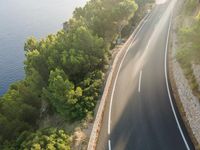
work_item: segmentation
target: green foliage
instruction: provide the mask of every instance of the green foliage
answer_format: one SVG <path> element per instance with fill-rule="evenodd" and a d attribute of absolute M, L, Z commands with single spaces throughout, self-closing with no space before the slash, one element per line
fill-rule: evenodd
<path fill-rule="evenodd" d="M 92 32 L 85 27 L 84 26 L 80 26 L 75 29 L 69 30 L 66 39 L 66 44 L 63 46 L 66 47 L 63 51 L 61 57 L 61 61 L 63 69 L 69 77 L 69 79 L 76 83 L 83 80 L 84 76 L 89 72 L 91 72 L 96 69 L 98 69 L 102 70 L 106 62 L 105 57 L 105 47 L 103 39 L 93 35 L 92 36 Z"/>
<path fill-rule="evenodd" d="M 47 89 L 44 89 L 43 93 L 43 98 L 48 100 L 53 107 L 54 107 L 56 111 L 67 118 L 67 117 L 71 117 L 69 112 L 70 110 L 70 104 L 76 103 L 76 98 L 72 99 L 75 95 L 74 89 L 74 85 L 68 80 L 66 75 L 63 70 L 56 69 L 55 71 L 51 71 L 49 79 L 49 85 Z"/>
<path fill-rule="evenodd" d="M 22 131 L 27 130 L 34 128 L 35 128 L 36 124 L 36 120 L 39 116 L 39 113 L 38 108 L 40 104 L 39 103 L 38 97 L 34 96 L 36 95 L 26 87 L 24 82 L 20 82 L 13 84 L 10 88 L 10 89 L 2 98 L 0 102 L 0 129 L 1 127 L 0 134 L 0 143 L 4 142 L 6 140 L 11 140 L 17 137 Z"/>
<path fill-rule="evenodd" d="M 37 42 L 36 38 L 32 37 L 30 37 L 26 42 L 24 46 L 24 50 L 27 51 L 31 51 L 36 50 L 38 46 L 38 42 Z"/>
<path fill-rule="evenodd" d="M 69 136 L 62 130 L 55 129 L 53 128 L 49 128 L 51 129 L 46 129 L 40 130 L 34 133 L 24 132 L 18 139 L 18 144 L 20 144 L 19 149 L 20 150 L 70 150 L 70 143 Z"/>
<path fill-rule="evenodd" d="M 156 1 L 154 0 L 135 0 L 136 4 L 137 3 L 139 7 L 143 7 L 146 3 L 152 3 Z"/>
<path fill-rule="evenodd" d="M 109 56 L 109 45 L 113 42 L 124 27 L 134 15 L 135 11 L 137 10 L 137 6 L 134 0 L 90 0 L 84 8 L 77 8 L 74 12 L 74 14 L 67 24 L 67 28 L 65 28 L 54 35 L 50 35 L 39 41 L 32 37 L 27 40 L 24 46 L 26 59 L 24 63 L 26 76 L 25 79 L 12 85 L 6 94 L 0 98 L 0 144 L 0 148 L 5 150 L 17 147 L 17 149 L 32 149 L 36 150 L 45 149 L 58 149 L 60 150 L 69 149 L 69 137 L 62 131 L 52 129 L 39 131 L 35 133 L 28 133 L 38 129 L 38 120 L 41 119 L 41 102 L 45 101 L 51 107 L 52 113 L 57 113 L 65 118 L 69 122 L 82 119 L 93 112 L 97 101 L 101 95 L 101 91 L 103 78 L 103 73 L 107 64 Z"/>
<path fill-rule="evenodd" d="M 44 99 L 48 100 L 55 110 L 63 116 L 68 120 L 71 120 L 80 119 L 86 116 L 88 112 L 92 112 L 94 108 L 97 100 L 99 96 L 99 91 L 102 84 L 102 73 L 98 72 L 90 73 L 92 74 L 88 75 L 87 79 L 83 81 L 80 85 L 75 88 L 74 84 L 68 80 L 66 75 L 63 70 L 56 69 L 55 71 L 51 71 L 49 81 L 49 85 L 47 89 L 44 89 L 43 94 L 43 99 Z M 96 77 L 100 78 L 97 81 Z M 84 90 L 81 89 L 83 88 Z"/>
<path fill-rule="evenodd" d="M 151 4 L 155 3 L 155 0 L 135 0 L 135 1 L 138 6 L 137 10 L 133 16 L 129 21 L 129 23 L 125 26 L 124 27 L 121 32 L 121 37 L 123 38 L 127 38 L 130 34 L 136 27 L 142 18 L 147 14 L 148 10 L 150 10 L 152 6 Z"/>
<path fill-rule="evenodd" d="M 197 82 L 193 72 L 192 65 L 193 63 L 200 64 L 200 26 L 199 15 L 197 15 L 196 19 L 192 20 L 193 22 L 191 26 L 187 27 L 182 27 L 179 31 L 178 35 L 180 44 L 180 50 L 178 50 L 176 57 L 182 68 L 185 75 L 188 80 L 192 90 L 193 90 L 193 92 L 196 96 L 200 96 L 196 93 L 199 93 L 199 86 Z M 186 12 L 191 13 L 195 10 L 197 2 L 197 1 L 192 0 L 188 0 L 186 3 L 186 8 L 184 9 Z"/>
<path fill-rule="evenodd" d="M 178 59 L 180 62 L 182 59 L 182 63 L 184 63 L 184 61 L 189 62 L 193 61 L 197 63 L 200 63 L 200 59 L 199 61 L 200 55 L 200 23 L 198 21 L 191 27 L 184 27 L 180 30 L 179 37 L 181 43 L 184 43 L 181 46 L 181 47 L 183 50 L 178 53 L 183 53 L 182 54 L 180 58 L 179 56 Z M 179 55 L 181 54 L 177 54 Z"/>
<path fill-rule="evenodd" d="M 184 10 L 186 11 L 184 12 L 188 15 L 191 15 L 192 13 L 195 9 L 198 4 L 198 0 L 187 0 L 186 3 L 186 5 L 184 6 L 186 6 Z"/>
<path fill-rule="evenodd" d="M 117 0 L 113 1 L 109 0 L 101 0 L 95 1 L 97 0 L 90 0 L 92 1 L 88 2 L 84 8 L 77 8 L 74 13 L 74 18 L 78 19 L 82 19 L 87 26 L 96 34 L 100 37 L 104 38 L 105 42 L 108 44 L 114 40 L 117 35 L 121 30 L 128 22 L 131 17 L 133 17 L 134 14 L 137 9 L 137 7 L 136 3 L 132 0 Z"/>

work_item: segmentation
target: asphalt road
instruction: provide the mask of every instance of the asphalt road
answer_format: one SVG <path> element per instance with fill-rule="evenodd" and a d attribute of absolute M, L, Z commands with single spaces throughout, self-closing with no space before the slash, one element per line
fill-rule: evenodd
<path fill-rule="evenodd" d="M 103 119 L 103 123 L 101 128 L 97 146 L 97 150 L 173 150 L 193 150 L 194 148 L 184 126 L 173 100 L 173 96 L 170 100 L 170 85 L 168 89 L 166 70 L 166 53 L 170 26 L 173 9 L 176 4 L 176 0 L 170 0 L 163 4 L 156 5 L 155 7 L 134 39 L 131 46 L 120 67 L 110 100 L 106 107 Z"/>

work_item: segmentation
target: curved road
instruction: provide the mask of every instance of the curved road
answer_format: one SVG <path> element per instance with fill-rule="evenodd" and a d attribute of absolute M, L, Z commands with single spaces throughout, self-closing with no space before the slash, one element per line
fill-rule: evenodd
<path fill-rule="evenodd" d="M 103 122 L 97 146 L 97 150 L 193 150 L 194 148 L 190 140 L 177 110 L 170 95 L 170 89 L 168 88 L 166 70 L 166 58 L 169 33 L 173 9 L 176 4 L 176 0 L 168 0 L 166 3 L 160 4 L 155 7 L 135 37 L 125 57 L 120 66 L 110 100 L 106 107 L 103 119 Z"/>

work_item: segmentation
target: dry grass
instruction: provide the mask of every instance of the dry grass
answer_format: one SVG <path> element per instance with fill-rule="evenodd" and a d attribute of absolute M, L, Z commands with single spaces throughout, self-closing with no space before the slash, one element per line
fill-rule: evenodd
<path fill-rule="evenodd" d="M 177 40 L 176 37 L 172 36 L 172 33 L 170 37 L 170 41 L 171 45 L 168 47 L 170 48 L 169 51 L 168 64 L 169 76 L 170 84 L 172 88 L 174 98 L 179 111 L 181 116 L 183 120 L 190 137 L 194 145 L 196 150 L 200 150 L 200 145 L 197 141 L 190 126 L 188 119 L 187 119 L 185 111 L 180 99 L 179 94 L 176 83 L 174 78 L 173 71 L 173 53 L 175 52 L 171 51 L 175 48 L 175 49 L 180 46 L 180 45 L 179 41 L 177 41 L 172 44 L 174 42 L 171 41 L 176 40 Z M 183 5 L 184 5 L 186 1 L 182 2 L 184 3 L 179 3 L 177 8 L 175 12 L 174 21 L 173 28 L 174 26 L 173 34 L 174 32 L 177 37 L 177 33 L 180 27 L 184 27 L 182 26 L 185 25 L 189 26 L 191 23 L 191 18 L 184 18 L 184 15 L 182 14 L 185 14 L 184 10 L 185 8 L 186 9 L 185 5 L 183 8 Z M 194 90 L 196 87 L 196 83 L 193 73 L 192 67 L 187 63 L 183 65 L 185 69 L 183 69 L 188 79 L 191 80 L 191 86 Z M 179 57 L 184 57 L 179 54 L 178 58 Z M 187 57 L 186 55 L 186 59 L 188 59 Z M 189 60 L 188 61 L 189 63 Z"/>

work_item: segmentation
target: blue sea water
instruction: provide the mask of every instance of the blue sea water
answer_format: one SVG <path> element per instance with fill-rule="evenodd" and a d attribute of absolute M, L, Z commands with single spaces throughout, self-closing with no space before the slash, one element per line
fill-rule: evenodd
<path fill-rule="evenodd" d="M 24 52 L 23 48 L 25 40 L 30 36 L 34 36 L 39 39 L 44 37 L 49 34 L 55 33 L 62 28 L 62 23 L 67 20 L 72 16 L 73 11 L 76 7 L 83 6 L 87 0 L 0 0 L 0 95 L 6 92 L 10 84 L 18 80 L 23 79 L 24 75 L 24 67 L 23 63 L 24 59 Z"/>

